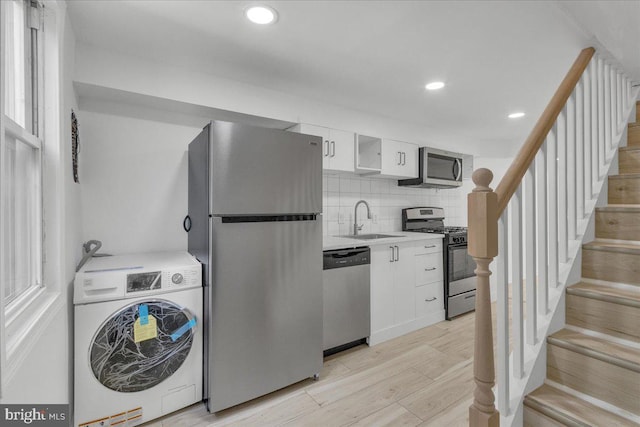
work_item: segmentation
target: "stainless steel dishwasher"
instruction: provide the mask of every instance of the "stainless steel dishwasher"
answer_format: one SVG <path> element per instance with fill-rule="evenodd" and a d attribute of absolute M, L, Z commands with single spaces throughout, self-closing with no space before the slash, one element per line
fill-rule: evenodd
<path fill-rule="evenodd" d="M 360 248 L 324 251 L 323 256 L 323 348 L 325 356 L 365 342 L 370 334 L 370 250 L 367 246 Z"/>

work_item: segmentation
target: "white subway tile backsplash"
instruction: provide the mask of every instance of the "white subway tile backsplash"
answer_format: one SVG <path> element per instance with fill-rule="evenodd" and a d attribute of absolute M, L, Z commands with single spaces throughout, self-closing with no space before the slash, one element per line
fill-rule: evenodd
<path fill-rule="evenodd" d="M 338 177 L 336 176 L 327 176 L 327 191 L 332 192 L 339 192 L 340 190 L 340 182 Z"/>
<path fill-rule="evenodd" d="M 466 226 L 466 195 L 462 189 L 419 189 L 399 187 L 395 180 L 374 178 L 358 177 L 351 175 L 324 175 L 323 177 L 323 233 L 330 236 L 351 234 L 353 230 L 353 212 L 356 201 L 363 199 L 367 201 L 376 220 L 370 220 L 366 218 L 366 208 L 361 206 L 358 212 L 358 222 L 364 225 L 362 232 L 386 232 L 401 231 L 401 210 L 408 207 L 423 206 L 433 206 L 445 208 L 445 225 Z"/>
<path fill-rule="evenodd" d="M 360 190 L 361 194 L 370 194 L 371 192 L 371 182 L 368 180 L 364 179 L 360 181 Z"/>

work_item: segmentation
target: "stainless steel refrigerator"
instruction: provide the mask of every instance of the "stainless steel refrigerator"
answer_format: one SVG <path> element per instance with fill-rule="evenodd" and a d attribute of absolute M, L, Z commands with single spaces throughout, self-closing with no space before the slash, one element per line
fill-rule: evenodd
<path fill-rule="evenodd" d="M 205 365 L 204 392 L 209 412 L 216 412 L 263 395 L 318 374 L 322 367 L 322 235 L 321 223 L 322 193 L 322 146 L 320 137 L 212 120 L 189 145 L 188 216 L 185 220 L 189 251 L 203 263 L 205 287 Z"/>

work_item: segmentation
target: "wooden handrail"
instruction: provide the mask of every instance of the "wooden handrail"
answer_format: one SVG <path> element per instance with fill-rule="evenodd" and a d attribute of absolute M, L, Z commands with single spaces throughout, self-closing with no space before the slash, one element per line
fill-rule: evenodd
<path fill-rule="evenodd" d="M 497 218 L 502 214 L 519 185 L 521 181 L 543 143 L 545 139 L 575 88 L 595 52 L 593 46 L 582 50 L 555 93 L 512 163 L 495 190 L 498 199 Z"/>

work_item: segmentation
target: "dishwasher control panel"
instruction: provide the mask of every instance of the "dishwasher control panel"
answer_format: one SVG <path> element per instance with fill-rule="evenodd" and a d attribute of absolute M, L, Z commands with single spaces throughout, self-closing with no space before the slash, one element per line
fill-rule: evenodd
<path fill-rule="evenodd" d="M 327 270 L 337 268 L 349 267 L 361 265 L 366 265 L 370 264 L 370 251 L 369 247 L 360 247 L 356 248 L 323 251 L 323 270 Z"/>

